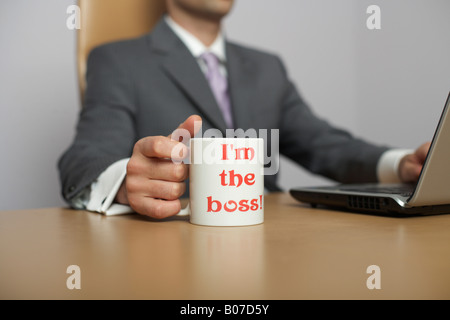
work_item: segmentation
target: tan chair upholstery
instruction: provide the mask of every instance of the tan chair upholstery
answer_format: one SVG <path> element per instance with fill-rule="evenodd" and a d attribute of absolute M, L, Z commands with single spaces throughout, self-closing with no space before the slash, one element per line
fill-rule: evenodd
<path fill-rule="evenodd" d="M 91 50 L 98 45 L 117 40 L 125 39 L 139 36 L 149 32 L 166 11 L 165 0 L 79 0 L 81 27 L 77 35 L 77 58 L 79 87 L 82 102 L 86 85 L 85 77 L 87 58 Z"/>

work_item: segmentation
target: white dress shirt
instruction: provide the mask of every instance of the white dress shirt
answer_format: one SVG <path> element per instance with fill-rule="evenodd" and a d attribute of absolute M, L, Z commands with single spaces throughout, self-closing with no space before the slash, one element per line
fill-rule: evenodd
<path fill-rule="evenodd" d="M 114 203 L 114 199 L 126 175 L 126 168 L 129 158 L 125 158 L 112 164 L 88 187 L 77 197 L 72 201 L 72 205 L 76 208 L 97 212 L 107 215 L 115 215 L 133 213 L 133 209 L 126 205 Z M 197 60 L 202 71 L 206 73 L 207 67 L 203 59 L 199 58 L 203 53 L 208 51 L 214 53 L 218 58 L 221 63 L 221 67 L 220 71 L 226 76 L 227 74 L 225 66 L 226 59 L 225 44 L 224 36 L 221 32 L 211 46 L 207 47 L 193 35 L 179 25 L 168 16 L 164 16 L 168 25 L 186 46 L 191 53 Z M 379 182 L 400 182 L 398 175 L 398 167 L 400 159 L 405 155 L 413 152 L 412 150 L 400 149 L 393 149 L 385 152 L 381 157 L 377 165 L 377 174 Z"/>

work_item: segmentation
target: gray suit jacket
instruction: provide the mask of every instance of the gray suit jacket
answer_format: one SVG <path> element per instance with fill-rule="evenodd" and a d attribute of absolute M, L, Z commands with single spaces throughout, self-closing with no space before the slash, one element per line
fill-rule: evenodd
<path fill-rule="evenodd" d="M 185 119 L 194 113 L 203 117 L 203 129 L 216 128 L 224 132 L 226 125 L 205 77 L 196 61 L 182 42 L 162 19 L 151 33 L 135 39 L 111 43 L 95 48 L 89 55 L 87 69 L 87 86 L 83 108 L 80 114 L 74 141 L 58 162 L 63 198 L 70 200 L 91 183 L 110 165 L 116 161 L 130 156 L 135 142 L 145 136 L 168 135 Z M 379 157 L 387 148 L 370 144 L 353 137 L 347 132 L 336 128 L 316 116 L 302 99 L 289 79 L 280 59 L 273 55 L 241 46 L 230 42 L 226 42 L 227 68 L 235 128 L 245 129 L 280 129 L 280 152 L 312 172 L 343 182 L 360 182 L 376 181 L 376 167 Z M 265 177 L 265 187 L 273 191 L 278 189 L 275 175 L 269 175 Z"/>

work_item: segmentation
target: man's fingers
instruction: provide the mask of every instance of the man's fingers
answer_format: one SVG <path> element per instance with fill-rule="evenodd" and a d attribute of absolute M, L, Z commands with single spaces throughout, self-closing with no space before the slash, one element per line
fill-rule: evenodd
<path fill-rule="evenodd" d="M 157 180 L 153 180 L 153 186 L 149 192 L 148 196 L 154 198 L 168 200 L 176 200 L 180 198 L 184 194 L 186 190 L 186 184 L 183 182 L 170 182 Z"/>
<path fill-rule="evenodd" d="M 131 158 L 127 165 L 127 176 L 130 177 L 134 176 L 137 177 L 141 177 L 145 179 L 150 179 L 170 181 L 179 182 L 186 180 L 188 177 L 188 166 L 182 163 L 178 164 L 173 163 L 170 159 L 165 159 L 149 158 L 142 162 L 141 159 L 137 159 Z"/>
<path fill-rule="evenodd" d="M 431 145 L 431 142 L 429 142 L 422 144 L 415 152 L 415 154 L 419 163 L 423 164 L 424 163 L 428 153 L 429 149 Z"/>
<path fill-rule="evenodd" d="M 183 122 L 172 134 L 167 137 L 159 136 L 152 136 L 143 138 L 136 143 L 134 150 L 148 158 L 160 158 L 171 159 L 178 163 L 185 158 L 188 153 L 187 142 L 201 127 L 201 117 L 197 115 L 192 115 Z"/>
<path fill-rule="evenodd" d="M 178 160 L 182 159 L 187 152 L 187 147 L 181 143 L 173 140 L 167 137 L 159 136 L 154 136 L 150 137 L 147 137 L 140 140 L 135 144 L 135 149 L 141 154 L 148 158 L 158 158 Z M 173 152 L 174 148 L 180 149 L 177 152 Z"/>
<path fill-rule="evenodd" d="M 169 217 L 177 214 L 181 209 L 181 204 L 180 200 L 167 200 L 157 199 L 149 197 L 143 197 L 131 196 L 129 199 L 130 205 L 133 209 L 140 214 L 148 216 L 157 219 L 161 219 Z"/>
<path fill-rule="evenodd" d="M 418 158 L 414 155 L 411 154 L 404 157 L 401 162 L 400 166 L 400 177 L 403 182 L 416 182 L 418 179 L 422 168 L 422 164 L 418 162 Z"/>
<path fill-rule="evenodd" d="M 183 182 L 173 182 L 158 180 L 150 180 L 140 177 L 135 179 L 127 181 L 126 186 L 129 194 L 134 194 L 139 195 L 143 197 L 148 197 L 167 200 L 175 200 L 179 198 L 183 195 L 186 190 L 186 184 Z"/>
<path fill-rule="evenodd" d="M 422 167 L 422 165 L 415 162 L 413 163 L 409 163 L 407 169 L 408 182 L 416 182 L 418 179 L 420 175 Z"/>
<path fill-rule="evenodd" d="M 432 143 L 428 142 L 423 144 L 418 148 L 417 148 L 413 154 L 406 155 L 400 162 L 399 167 L 399 171 L 400 179 L 404 182 L 416 182 L 420 175 L 421 171 L 429 150 Z"/>
<path fill-rule="evenodd" d="M 172 155 L 171 157 L 174 162 L 179 163 L 188 158 L 189 155 L 187 147 L 189 142 L 201 128 L 202 120 L 200 116 L 196 115 L 193 115 L 189 117 L 176 129 L 168 137 L 172 140 L 180 142 L 180 144 L 176 146 L 172 149 Z"/>
<path fill-rule="evenodd" d="M 186 141 L 182 141 L 187 143 L 187 139 L 194 137 L 195 135 L 200 129 L 202 123 L 202 119 L 200 116 L 196 115 L 192 115 L 186 119 L 177 129 L 176 128 L 170 136 L 169 134 L 169 138 L 179 141 L 181 142 L 181 138 L 185 139 Z"/>
<path fill-rule="evenodd" d="M 128 198 L 123 200 L 123 203 L 128 203 L 137 213 L 159 219 L 171 216 L 177 214 L 181 209 L 181 205 L 178 199 L 186 192 L 186 186 L 184 182 L 188 177 L 188 166 L 181 161 L 188 155 L 187 143 L 197 132 L 201 127 L 201 117 L 194 115 L 186 119 L 172 134 L 167 137 L 159 136 L 152 136 L 141 139 L 135 144 L 132 156 L 127 165 L 127 176 L 125 182 L 126 190 L 119 195 Z"/>

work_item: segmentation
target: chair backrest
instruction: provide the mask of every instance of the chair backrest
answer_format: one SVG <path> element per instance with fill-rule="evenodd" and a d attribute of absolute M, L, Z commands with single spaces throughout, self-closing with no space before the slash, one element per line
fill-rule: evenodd
<path fill-rule="evenodd" d="M 165 0 L 79 0 L 78 5 L 80 8 L 81 25 L 77 35 L 77 61 L 80 96 L 82 102 L 84 99 L 84 93 L 86 85 L 85 78 L 87 59 L 90 51 L 95 47 L 102 44 L 113 41 L 136 37 L 149 32 L 154 26 L 166 11 Z"/>

